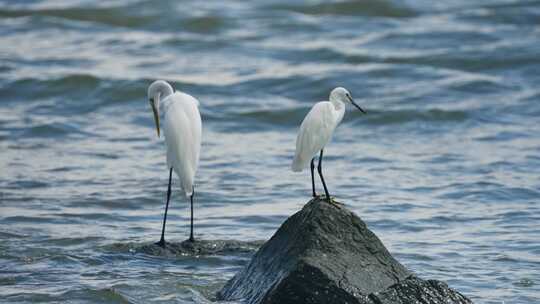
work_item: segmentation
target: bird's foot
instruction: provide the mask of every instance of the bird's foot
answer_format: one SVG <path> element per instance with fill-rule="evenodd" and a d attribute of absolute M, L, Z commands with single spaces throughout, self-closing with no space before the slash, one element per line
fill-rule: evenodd
<path fill-rule="evenodd" d="M 164 239 L 161 239 L 161 240 L 155 243 L 155 245 L 159 246 L 163 248 L 165 248 L 166 243 Z"/>
<path fill-rule="evenodd" d="M 333 205 L 338 208 L 341 209 L 342 204 L 339 202 L 335 200 L 333 199 L 335 198 L 330 197 L 326 197 L 326 201 L 330 204 Z"/>

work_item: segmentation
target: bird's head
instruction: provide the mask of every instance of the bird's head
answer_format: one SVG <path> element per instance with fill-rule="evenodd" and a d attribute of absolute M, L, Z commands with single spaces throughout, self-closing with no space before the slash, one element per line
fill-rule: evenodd
<path fill-rule="evenodd" d="M 330 101 L 335 100 L 340 101 L 346 104 L 350 103 L 360 110 L 363 114 L 367 113 L 357 104 L 356 104 L 351 95 L 349 91 L 342 87 L 338 87 L 334 89 L 333 89 L 330 94 Z"/>
<path fill-rule="evenodd" d="M 152 109 L 156 126 L 158 138 L 160 136 L 159 115 L 159 109 L 160 99 L 168 96 L 174 92 L 173 88 L 170 84 L 163 80 L 157 80 L 152 83 L 149 87 L 147 92 L 149 101 Z"/>

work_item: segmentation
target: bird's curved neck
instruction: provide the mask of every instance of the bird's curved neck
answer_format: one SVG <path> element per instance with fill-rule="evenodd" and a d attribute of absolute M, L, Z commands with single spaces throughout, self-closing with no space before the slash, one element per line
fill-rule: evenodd
<path fill-rule="evenodd" d="M 334 99 L 330 101 L 334 107 L 335 108 L 337 117 L 338 123 L 342 120 L 345 113 L 345 105 L 342 101 Z"/>
<path fill-rule="evenodd" d="M 331 99 L 330 101 L 333 105 L 336 110 L 337 111 L 341 111 L 345 109 L 345 105 L 342 101 L 335 99 Z"/>
<path fill-rule="evenodd" d="M 163 86 L 159 88 L 158 92 L 160 101 L 158 106 L 159 106 L 161 112 L 164 113 L 168 109 L 169 103 L 169 99 L 166 99 L 173 94 L 174 94 L 172 87 L 168 86 Z"/>
<path fill-rule="evenodd" d="M 175 92 L 171 85 L 164 81 L 158 81 L 154 83 L 153 83 L 150 89 L 152 93 L 149 94 L 151 94 L 153 98 L 163 100 Z"/>
<path fill-rule="evenodd" d="M 159 105 L 161 113 L 165 113 L 169 111 L 168 110 L 172 102 L 172 98 L 166 98 L 170 96 L 173 94 L 171 94 L 164 96 L 160 101 L 160 105 Z"/>
<path fill-rule="evenodd" d="M 159 91 L 160 95 L 160 99 L 163 100 L 174 93 L 172 88 L 170 87 L 165 86 L 159 89 L 162 89 Z"/>

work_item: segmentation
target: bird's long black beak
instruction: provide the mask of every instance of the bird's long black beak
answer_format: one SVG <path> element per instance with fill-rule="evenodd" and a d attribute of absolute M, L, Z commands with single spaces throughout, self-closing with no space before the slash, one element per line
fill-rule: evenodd
<path fill-rule="evenodd" d="M 158 138 L 160 137 L 160 132 L 159 113 L 158 103 L 159 101 L 159 96 L 157 99 L 153 98 L 150 99 L 150 104 L 152 108 L 154 119 L 156 126 Z"/>
<path fill-rule="evenodd" d="M 349 98 L 349 99 L 354 106 L 359 109 L 362 113 L 367 114 L 367 112 L 363 110 L 360 106 L 356 104 L 354 100 L 350 97 Z"/>

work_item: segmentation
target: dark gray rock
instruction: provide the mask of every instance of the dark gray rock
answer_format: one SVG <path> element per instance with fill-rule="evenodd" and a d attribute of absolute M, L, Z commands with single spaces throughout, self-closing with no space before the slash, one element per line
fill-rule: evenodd
<path fill-rule="evenodd" d="M 249 264 L 229 281 L 218 294 L 220 300 L 239 300 L 250 304 L 299 303 L 360 303 L 364 304 L 415 303 L 444 304 L 455 303 L 473 303 L 465 297 L 441 282 L 429 280 L 425 281 L 418 278 L 392 257 L 377 236 L 369 230 L 362 220 L 342 205 L 331 204 L 317 197 L 305 205 L 303 209 L 287 219 L 271 239 L 262 246 L 254 256 Z"/>

